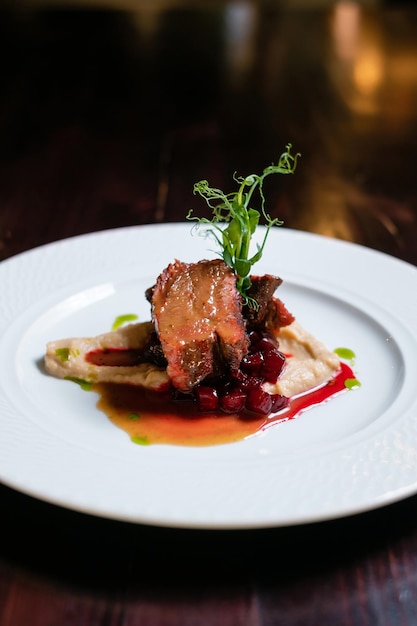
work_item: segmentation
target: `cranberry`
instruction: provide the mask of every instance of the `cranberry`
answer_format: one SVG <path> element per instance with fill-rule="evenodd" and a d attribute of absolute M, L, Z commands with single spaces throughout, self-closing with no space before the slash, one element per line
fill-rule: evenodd
<path fill-rule="evenodd" d="M 215 388 L 210 386 L 203 385 L 199 385 L 195 391 L 198 407 L 201 412 L 210 412 L 218 410 L 219 405 L 219 401 L 217 392 Z"/>
<path fill-rule="evenodd" d="M 263 377 L 259 376 L 253 376 L 245 374 L 240 370 L 236 377 L 239 387 L 243 390 L 247 391 L 247 390 L 260 387 L 264 381 Z"/>
<path fill-rule="evenodd" d="M 272 404 L 270 413 L 276 413 L 282 410 L 288 406 L 289 402 L 289 398 L 283 395 L 279 394 L 271 394 Z"/>
<path fill-rule="evenodd" d="M 277 351 L 277 347 L 278 345 L 276 341 L 272 336 L 264 335 L 256 345 L 256 350 L 264 354 L 264 357 L 272 351 Z"/>
<path fill-rule="evenodd" d="M 272 402 L 272 395 L 259 388 L 255 389 L 250 389 L 248 392 L 245 406 L 247 410 L 267 415 L 271 412 Z"/>
<path fill-rule="evenodd" d="M 249 342 L 251 347 L 253 348 L 259 341 L 262 337 L 262 336 L 261 332 L 255 331 L 251 331 L 249 334 Z"/>
<path fill-rule="evenodd" d="M 287 407 L 289 402 L 288 398 L 280 394 L 270 394 L 263 390 L 262 386 L 264 382 L 275 383 L 279 376 L 285 363 L 285 355 L 279 351 L 279 344 L 274 336 L 266 332 L 252 331 L 249 335 L 249 351 L 242 360 L 239 368 L 228 375 L 223 376 L 212 384 L 203 384 L 196 387 L 194 395 L 189 393 L 187 397 L 195 398 L 200 412 L 215 412 L 220 411 L 227 414 L 238 414 L 245 410 L 265 415 L 278 412 Z M 185 399 L 184 395 L 178 392 L 175 399 Z"/>
<path fill-rule="evenodd" d="M 242 359 L 241 365 L 241 369 L 246 372 L 259 373 L 264 363 L 264 358 L 261 352 L 255 352 L 247 355 Z"/>
<path fill-rule="evenodd" d="M 220 409 L 225 413 L 239 413 L 245 408 L 246 395 L 243 391 L 238 389 L 233 389 L 235 390 L 230 390 L 227 394 L 220 398 Z"/>
<path fill-rule="evenodd" d="M 264 364 L 261 370 L 261 374 L 266 381 L 271 383 L 275 383 L 278 377 L 282 370 L 285 363 L 285 356 L 280 352 L 276 348 L 267 353 Z"/>

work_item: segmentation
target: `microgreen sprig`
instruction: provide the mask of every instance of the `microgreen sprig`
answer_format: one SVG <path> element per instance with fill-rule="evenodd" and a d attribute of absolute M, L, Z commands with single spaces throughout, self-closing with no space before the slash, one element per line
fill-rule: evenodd
<path fill-rule="evenodd" d="M 235 172 L 233 178 L 239 185 L 237 192 L 225 193 L 219 189 L 210 187 L 207 180 L 202 180 L 194 184 L 193 193 L 198 194 L 205 199 L 207 204 L 212 210 L 212 219 L 195 217 L 191 208 L 186 219 L 198 221 L 196 226 L 206 225 L 209 234 L 214 237 L 220 249 L 220 255 L 229 267 L 233 269 L 236 274 L 236 282 L 238 290 L 247 305 L 257 308 L 257 303 L 247 295 L 251 284 L 250 277 L 251 267 L 262 258 L 264 247 L 271 227 L 284 223 L 278 218 L 272 219 L 265 209 L 265 197 L 263 191 L 264 180 L 268 175 L 277 173 L 284 174 L 291 174 L 295 171 L 299 154 L 291 154 L 292 144 L 287 144 L 276 165 L 272 164 L 264 169 L 261 175 L 251 174 L 245 177 L 238 177 Z M 259 223 L 261 216 L 265 220 L 266 231 L 261 245 L 257 244 L 257 251 L 251 256 L 250 247 L 251 239 Z M 249 207 L 255 190 L 258 190 L 261 203 L 260 211 Z"/>

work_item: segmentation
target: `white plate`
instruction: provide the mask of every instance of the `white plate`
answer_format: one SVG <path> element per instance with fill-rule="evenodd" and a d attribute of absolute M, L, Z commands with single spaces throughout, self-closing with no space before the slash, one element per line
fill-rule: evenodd
<path fill-rule="evenodd" d="M 136 446 L 95 407 L 97 396 L 75 385 L 45 376 L 41 364 L 47 340 L 107 332 L 119 314 L 137 313 L 142 321 L 150 319 L 150 308 L 143 294 L 163 268 L 176 257 L 187 262 L 215 256 L 208 241 L 192 235 L 190 223 L 111 230 L 57 242 L 17 256 L 0 264 L 0 480 L 5 484 L 37 498 L 75 510 L 113 519 L 175 527 L 232 529 L 290 525 L 335 518 L 382 506 L 417 492 L 417 268 L 367 248 L 306 233 L 279 228 L 273 230 L 255 273 L 274 272 L 285 280 L 278 293 L 299 321 L 332 349 L 345 345 L 356 353 L 355 371 L 362 387 L 337 396 L 324 405 L 310 409 L 296 419 L 276 426 L 238 443 L 201 448 L 162 445 Z"/>

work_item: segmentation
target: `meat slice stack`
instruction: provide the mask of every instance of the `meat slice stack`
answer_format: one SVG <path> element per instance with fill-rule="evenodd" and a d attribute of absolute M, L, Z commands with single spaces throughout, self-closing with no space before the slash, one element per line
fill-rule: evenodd
<path fill-rule="evenodd" d="M 248 348 L 248 339 L 245 320 L 242 315 L 242 301 L 236 287 L 236 277 L 233 271 L 220 259 L 187 264 L 176 259 L 161 273 L 154 286 L 147 291 L 146 295 L 151 304 L 152 318 L 167 364 L 167 373 L 174 387 L 183 392 L 191 391 L 193 387 L 206 378 L 215 377 L 225 372 L 236 371 Z"/>

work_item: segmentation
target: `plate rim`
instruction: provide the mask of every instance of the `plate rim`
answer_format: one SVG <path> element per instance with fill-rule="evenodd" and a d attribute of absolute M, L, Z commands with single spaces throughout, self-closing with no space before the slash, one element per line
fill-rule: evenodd
<path fill-rule="evenodd" d="M 19 481 L 5 480 L 0 471 L 0 481 L 9 486 L 23 493 L 67 508 L 93 515 L 137 523 L 174 527 L 191 528 L 218 528 L 239 529 L 297 525 L 342 517 L 373 509 L 402 499 L 417 492 L 417 471 L 414 484 L 391 491 L 371 502 L 341 507 L 330 515 L 326 513 L 318 513 L 305 519 L 295 514 L 291 520 L 288 516 L 285 520 L 274 519 L 256 520 L 236 520 L 229 522 L 220 519 L 210 521 L 199 518 L 192 521 L 181 517 L 180 511 L 170 519 L 165 520 L 159 516 L 153 516 L 151 511 L 136 519 L 133 513 L 118 514 L 110 511 L 106 513 L 76 502 L 63 502 L 55 497 L 51 497 L 32 486 L 26 489 Z M 106 240 L 110 237 L 123 237 L 129 232 L 129 236 L 151 230 L 168 231 L 173 228 L 179 231 L 190 230 L 190 225 L 184 221 L 166 224 L 151 224 L 98 231 L 66 238 L 45 244 L 10 257 L 0 263 L 0 276 L 14 269 L 17 265 L 28 263 L 46 252 L 53 255 L 56 250 L 65 253 L 65 249 L 81 243 L 81 246 L 90 241 Z M 360 253 L 370 259 L 378 259 L 398 271 L 417 277 L 417 268 L 405 261 L 382 252 L 356 243 L 334 239 L 323 235 L 285 228 L 280 228 L 281 236 L 318 245 L 322 244 L 334 249 Z M 0 316 L 0 339 L 5 335 Z M 4 391 L 0 384 L 0 401 Z M 0 304 L 0 311 L 5 317 L 5 312 Z M 411 330 L 417 335 L 417 327 Z M 2 420 L 0 415 L 0 433 Z"/>

